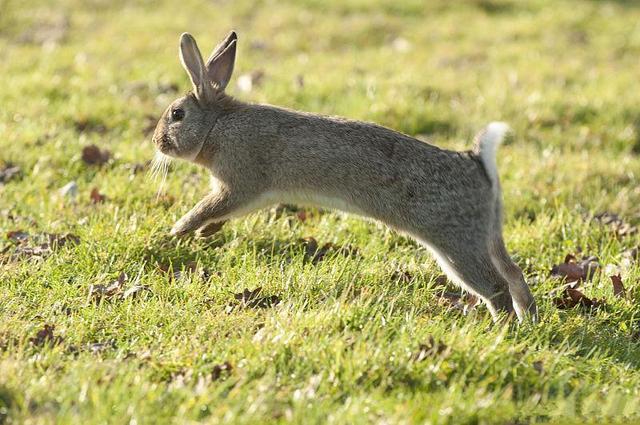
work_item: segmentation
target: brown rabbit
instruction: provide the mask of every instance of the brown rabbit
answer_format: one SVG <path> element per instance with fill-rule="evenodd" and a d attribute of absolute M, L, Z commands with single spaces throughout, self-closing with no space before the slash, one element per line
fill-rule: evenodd
<path fill-rule="evenodd" d="M 211 174 L 211 192 L 175 224 L 171 231 L 171 235 L 182 235 L 193 231 L 208 234 L 218 229 L 224 221 L 278 203 L 296 203 L 332 208 L 374 218 L 414 238 L 431 251 L 448 277 L 465 289 L 479 296 L 487 305 L 494 318 L 501 312 L 515 312 L 521 321 L 528 313 L 535 318 L 537 313 L 536 305 L 520 269 L 510 258 L 503 242 L 501 192 L 495 159 L 496 149 L 508 128 L 504 123 L 491 123 L 477 137 L 474 151 L 458 152 L 441 149 L 390 129 L 369 123 L 294 111 L 269 105 L 243 103 L 224 93 L 234 68 L 237 36 L 232 31 L 205 63 L 193 37 L 185 33 L 180 38 L 180 59 L 193 84 L 193 91 L 173 102 L 161 117 L 152 140 L 162 154 L 189 160 L 207 168 Z"/>

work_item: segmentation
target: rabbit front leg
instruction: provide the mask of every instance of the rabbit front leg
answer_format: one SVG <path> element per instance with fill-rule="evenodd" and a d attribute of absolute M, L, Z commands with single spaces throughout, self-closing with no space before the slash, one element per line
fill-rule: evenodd
<path fill-rule="evenodd" d="M 191 210 L 175 223 L 170 233 L 173 236 L 179 236 L 201 229 L 204 236 L 214 233 L 209 233 L 212 229 L 210 226 L 214 223 L 218 223 L 226 221 L 242 204 L 242 198 L 226 189 L 211 192 L 195 205 Z"/>

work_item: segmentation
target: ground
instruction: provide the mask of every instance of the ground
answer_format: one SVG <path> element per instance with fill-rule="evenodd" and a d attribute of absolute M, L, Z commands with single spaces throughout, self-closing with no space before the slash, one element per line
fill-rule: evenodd
<path fill-rule="evenodd" d="M 640 3 L 634 1 L 544 0 L 376 1 L 352 0 L 254 1 L 0 0 L 0 351 L 0 423 L 450 423 L 640 422 L 640 268 L 628 251 L 640 242 L 632 226 L 640 222 Z M 229 91 L 241 99 L 376 122 L 451 149 L 469 149 L 473 134 L 491 120 L 504 120 L 514 128 L 514 135 L 497 153 L 505 203 L 505 240 L 515 260 L 525 271 L 540 308 L 539 323 L 494 325 L 485 307 L 469 308 L 470 299 L 457 300 L 430 255 L 414 243 L 379 224 L 336 212 L 287 208 L 265 210 L 228 223 L 219 234 L 206 240 L 169 238 L 170 226 L 208 190 L 206 172 L 183 162 L 173 163 L 164 183 L 152 177 L 145 163 L 154 156 L 149 134 L 166 104 L 190 88 L 177 56 L 179 33 L 192 32 L 206 55 L 231 28 L 239 32 L 238 62 Z M 598 268 L 573 291 L 550 271 L 568 255 L 597 257 Z M 618 215 L 629 226 L 594 219 L 603 211 Z M 620 273 L 625 293 L 615 295 L 610 276 Z M 575 274 L 580 265 L 570 262 L 555 273 Z M 91 144 L 107 152 L 84 151 Z"/>

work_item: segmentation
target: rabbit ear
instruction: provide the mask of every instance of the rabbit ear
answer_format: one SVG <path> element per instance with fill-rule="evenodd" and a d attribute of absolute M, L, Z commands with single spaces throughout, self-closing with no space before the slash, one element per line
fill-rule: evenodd
<path fill-rule="evenodd" d="M 234 67 L 236 52 L 237 37 L 236 33 L 232 31 L 222 44 L 216 49 L 207 63 L 207 75 L 210 82 L 217 86 L 220 90 L 224 90 L 230 80 Z"/>
<path fill-rule="evenodd" d="M 199 49 L 194 38 L 189 33 L 182 33 L 180 40 L 180 59 L 183 66 L 191 79 L 196 97 L 199 101 L 205 101 L 213 97 L 213 89 L 207 77 L 206 69 Z"/>
<path fill-rule="evenodd" d="M 206 68 L 209 69 L 215 58 L 221 54 L 229 45 L 232 41 L 237 40 L 237 35 L 235 31 L 231 31 L 225 38 L 222 42 L 218 44 L 209 57 L 206 63 Z"/>

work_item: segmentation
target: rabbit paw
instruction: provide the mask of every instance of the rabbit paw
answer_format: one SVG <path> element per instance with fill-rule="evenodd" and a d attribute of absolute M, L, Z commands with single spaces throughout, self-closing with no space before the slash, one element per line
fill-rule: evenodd
<path fill-rule="evenodd" d="M 172 236 L 182 236 L 190 232 L 191 230 L 184 221 L 180 220 L 179 221 L 175 223 L 170 232 L 171 237 Z"/>
<path fill-rule="evenodd" d="M 220 222 L 213 222 L 199 228 L 196 232 L 196 236 L 202 238 L 206 238 L 211 236 L 218 232 L 222 228 L 225 223 L 224 221 Z"/>

